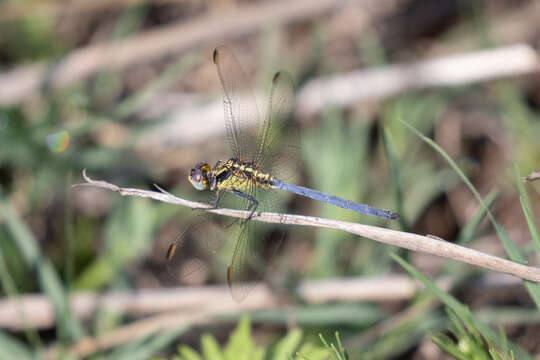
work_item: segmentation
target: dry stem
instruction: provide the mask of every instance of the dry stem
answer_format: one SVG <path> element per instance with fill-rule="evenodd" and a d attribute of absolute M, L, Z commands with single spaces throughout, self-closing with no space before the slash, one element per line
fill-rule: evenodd
<path fill-rule="evenodd" d="M 360 70 L 316 79 L 309 82 L 298 95 L 297 113 L 303 115 L 312 115 L 318 113 L 327 105 L 349 106 L 359 101 L 372 100 L 390 97 L 412 89 L 421 89 L 439 86 L 453 86 L 486 81 L 499 78 L 520 76 L 540 71 L 540 62 L 536 51 L 531 47 L 525 44 L 516 44 L 508 46 L 443 57 L 421 61 L 410 64 L 396 64 L 374 69 Z"/>
<path fill-rule="evenodd" d="M 176 329 L 183 326 L 214 324 L 221 319 L 227 321 L 227 316 L 233 316 L 242 311 L 247 311 L 259 308 L 277 308 L 287 311 L 287 306 L 277 303 L 277 296 L 265 286 L 258 286 L 244 302 L 238 304 L 230 297 L 225 286 L 206 286 L 170 289 L 147 289 L 134 292 L 114 292 L 100 295 L 94 294 L 76 294 L 71 297 L 71 308 L 77 317 L 88 317 L 100 307 L 109 310 L 145 318 L 134 321 L 96 337 L 86 337 L 78 341 L 69 348 L 70 353 L 79 357 L 85 357 L 99 351 L 105 351 L 111 348 L 155 332 Z M 303 281 L 298 292 L 307 303 L 335 301 L 396 301 L 408 299 L 416 294 L 418 283 L 406 276 L 400 275 L 382 276 L 382 277 L 311 280 Z M 32 319 L 39 318 L 44 310 L 49 312 L 54 323 L 54 312 L 49 299 L 44 296 L 37 296 L 27 303 L 29 296 L 24 296 L 21 304 L 25 312 L 32 314 Z M 516 278 L 500 274 L 492 274 L 483 278 L 481 282 L 474 284 L 475 288 L 494 288 L 500 291 L 519 284 Z M 0 303 L 0 315 L 13 311 L 13 303 L 9 302 Z M 438 286 L 446 290 L 452 286 L 452 279 L 442 278 L 437 281 Z M 59 352 L 57 348 L 52 347 L 47 351 L 46 358 L 56 359 Z M 294 309 L 291 309 L 289 321 L 294 323 L 296 319 Z M 377 329 L 382 330 L 392 324 L 384 321 Z M 400 321 L 411 315 L 411 311 L 406 311 L 400 317 Z M 419 311 L 417 306 L 412 311 Z M 36 301 L 42 302 L 41 307 Z"/>
<path fill-rule="evenodd" d="M 540 269 L 518 263 L 455 244 L 436 238 L 373 226 L 361 224 L 301 215 L 284 214 L 260 212 L 253 216 L 251 220 L 269 223 L 310 226 L 340 230 L 380 242 L 412 250 L 443 257 L 461 262 L 479 266 L 488 269 L 516 276 L 520 278 L 540 283 Z M 104 181 L 96 181 L 89 178 L 83 170 L 83 177 L 87 183 L 74 186 L 84 185 L 103 188 L 117 192 L 124 196 L 132 196 L 149 198 L 177 205 L 186 206 L 193 209 L 210 208 L 208 204 L 186 200 L 175 196 L 159 188 L 160 192 L 128 188 L 122 188 Z M 208 211 L 216 214 L 241 218 L 246 218 L 250 215 L 248 211 L 219 208 Z"/>
<path fill-rule="evenodd" d="M 533 181 L 540 179 L 540 171 L 533 171 L 532 173 L 522 179 L 524 183 L 530 182 Z"/>
<path fill-rule="evenodd" d="M 284 299 L 280 294 L 261 284 L 255 288 L 245 300 L 239 303 L 232 299 L 226 285 L 191 286 L 187 287 L 138 289 L 137 291 L 113 291 L 102 294 L 79 292 L 70 294 L 70 310 L 75 317 L 83 321 L 90 319 L 100 309 L 136 318 L 163 313 L 182 311 L 187 315 L 196 309 L 198 313 L 209 315 L 218 311 L 235 313 L 260 308 L 272 308 Z M 324 303 L 332 301 L 374 301 L 378 302 L 407 300 L 416 294 L 419 284 L 405 275 L 385 275 L 387 276 L 341 278 L 309 280 L 302 281 L 297 288 L 297 293 L 307 304 Z M 16 299 L 8 299 L 0 300 L 0 327 L 20 332 L 25 326 L 36 329 L 52 328 L 56 322 L 54 308 L 49 297 L 42 295 L 22 295 Z M 498 280 L 490 280 L 499 286 L 507 284 L 510 278 L 515 286 L 519 280 L 509 276 L 497 274 Z M 437 279 L 438 286 L 445 289 L 450 289 L 450 282 L 448 278 Z M 22 322 L 21 313 L 25 315 L 26 322 Z"/>

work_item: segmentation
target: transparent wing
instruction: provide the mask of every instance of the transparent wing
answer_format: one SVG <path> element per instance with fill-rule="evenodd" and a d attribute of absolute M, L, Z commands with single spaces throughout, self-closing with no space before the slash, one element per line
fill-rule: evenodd
<path fill-rule="evenodd" d="M 248 160 L 252 160 L 256 150 L 256 138 L 249 132 L 252 128 L 253 133 L 257 133 L 260 119 L 260 116 L 257 108 L 256 101 L 246 76 L 237 59 L 227 47 L 223 46 L 219 46 L 214 51 L 213 57 L 224 92 L 223 105 L 224 103 L 225 123 L 227 137 L 234 157 Z"/>
<path fill-rule="evenodd" d="M 237 241 L 236 242 L 232 259 L 227 271 L 227 279 L 233 299 L 239 302 L 242 301 L 265 276 L 275 254 L 284 238 L 285 233 L 283 229 L 278 229 L 273 225 L 249 220 L 247 221 L 240 221 L 237 223 L 235 236 L 231 237 Z M 263 190 L 253 186 L 248 193 L 259 201 L 259 207 L 256 211 L 278 211 L 277 202 L 272 191 Z M 247 207 L 247 201 L 243 208 Z"/>
<path fill-rule="evenodd" d="M 203 282 L 206 275 L 208 275 L 212 260 L 217 251 L 221 249 L 227 238 L 227 234 L 213 221 L 211 216 L 205 215 L 200 215 L 181 233 L 176 237 L 169 247 L 166 254 L 167 266 L 169 273 L 179 281 L 184 282 L 196 281 Z"/>
<path fill-rule="evenodd" d="M 264 122 L 260 128 L 257 137 L 257 150 L 253 161 L 267 171 L 276 166 L 283 166 L 283 162 L 289 157 L 285 156 L 279 157 L 279 154 L 285 154 L 294 149 L 294 146 L 284 141 L 286 136 L 285 127 L 293 109 L 294 101 L 294 86 L 292 78 L 288 73 L 280 71 L 275 74 L 273 78 Z"/>
<path fill-rule="evenodd" d="M 265 276 L 274 256 L 284 237 L 285 231 L 272 225 L 250 220 L 238 222 L 237 231 L 233 238 L 237 239 L 231 263 L 227 270 L 227 278 L 232 296 L 236 301 L 242 301 Z M 293 107 L 294 95 L 293 82 L 289 73 L 277 72 L 273 78 L 271 89 L 264 121 L 261 125 L 257 134 L 256 149 L 254 153 L 253 162 L 264 170 L 275 174 L 280 169 L 291 159 L 291 150 L 295 148 L 284 141 L 286 135 L 284 129 Z M 275 191 L 263 189 L 253 186 L 246 192 L 260 202 L 257 211 L 279 212 L 280 209 L 278 195 Z M 241 206 L 242 209 L 247 209 L 251 202 L 244 200 Z"/>

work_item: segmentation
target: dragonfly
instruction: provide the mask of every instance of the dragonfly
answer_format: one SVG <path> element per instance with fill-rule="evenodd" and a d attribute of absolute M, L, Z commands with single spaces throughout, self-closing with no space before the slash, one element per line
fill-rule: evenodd
<path fill-rule="evenodd" d="M 247 76 L 233 53 L 226 46 L 218 46 L 213 53 L 213 60 L 224 92 L 223 101 L 226 135 L 233 155 L 227 160 L 218 160 L 213 167 L 207 162 L 199 162 L 189 171 L 188 180 L 196 190 L 213 192 L 214 196 L 210 203 L 212 209 L 218 209 L 223 196 L 231 196 L 241 201 L 240 209 L 249 211 L 249 217 L 232 223 L 236 229 L 233 236 L 236 240 L 231 261 L 227 268 L 227 282 L 233 298 L 238 302 L 242 301 L 263 276 L 275 250 L 266 251 L 260 228 L 266 225 L 251 220 L 257 211 L 271 211 L 276 209 L 276 201 L 270 193 L 281 190 L 359 213 L 387 219 L 396 219 L 400 216 L 392 211 L 373 207 L 319 191 L 289 183 L 281 179 L 272 171 L 275 167 L 273 163 L 282 149 L 283 127 L 292 112 L 294 97 L 294 87 L 292 78 L 287 72 L 279 71 L 273 76 L 265 116 L 260 116 L 253 93 L 250 89 Z M 190 242 L 203 241 L 206 247 L 212 241 L 201 239 L 204 235 L 202 229 L 197 236 L 186 234 L 178 236 L 171 244 L 167 252 L 167 260 L 171 262 L 182 253 L 180 249 L 188 247 Z M 200 267 L 190 262 L 184 268 L 188 274 Z M 193 232 L 197 233 L 200 227 L 196 226 Z"/>

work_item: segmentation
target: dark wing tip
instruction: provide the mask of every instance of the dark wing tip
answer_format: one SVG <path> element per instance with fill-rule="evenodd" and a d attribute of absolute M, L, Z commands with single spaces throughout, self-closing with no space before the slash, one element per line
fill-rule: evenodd
<path fill-rule="evenodd" d="M 213 60 L 214 64 L 216 64 L 217 65 L 219 61 L 219 53 L 218 48 L 215 48 L 213 54 Z"/>
<path fill-rule="evenodd" d="M 227 268 L 227 280 L 229 287 L 232 287 L 232 268 L 233 267 L 229 266 Z"/>
<path fill-rule="evenodd" d="M 274 85 L 275 84 L 278 82 L 281 75 L 281 73 L 279 70 L 274 76 L 272 81 Z"/>
<path fill-rule="evenodd" d="M 175 253 L 177 247 L 177 243 L 175 242 L 173 242 L 169 247 L 166 253 L 166 260 L 169 261 L 171 260 Z"/>

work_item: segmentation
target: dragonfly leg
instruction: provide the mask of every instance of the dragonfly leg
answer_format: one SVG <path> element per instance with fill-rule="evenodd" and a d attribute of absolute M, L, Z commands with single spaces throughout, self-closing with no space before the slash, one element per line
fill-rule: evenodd
<path fill-rule="evenodd" d="M 219 208 L 219 204 L 220 196 L 221 194 L 219 190 L 217 191 L 216 191 L 214 199 L 209 203 L 213 205 L 213 208 L 211 209 L 215 209 Z"/>
<path fill-rule="evenodd" d="M 215 210 L 219 208 L 219 204 L 220 196 L 221 195 L 219 191 L 216 191 L 214 199 L 213 199 L 207 203 L 212 206 L 209 208 L 201 207 L 197 207 L 191 209 L 193 210 Z"/>
<path fill-rule="evenodd" d="M 252 196 L 239 190 L 235 189 L 232 190 L 231 193 L 241 198 L 248 200 L 250 203 L 247 209 L 246 210 L 250 212 L 250 214 L 247 219 L 244 219 L 244 221 L 250 220 L 253 216 L 257 209 L 259 204 L 258 200 L 256 199 Z"/>

